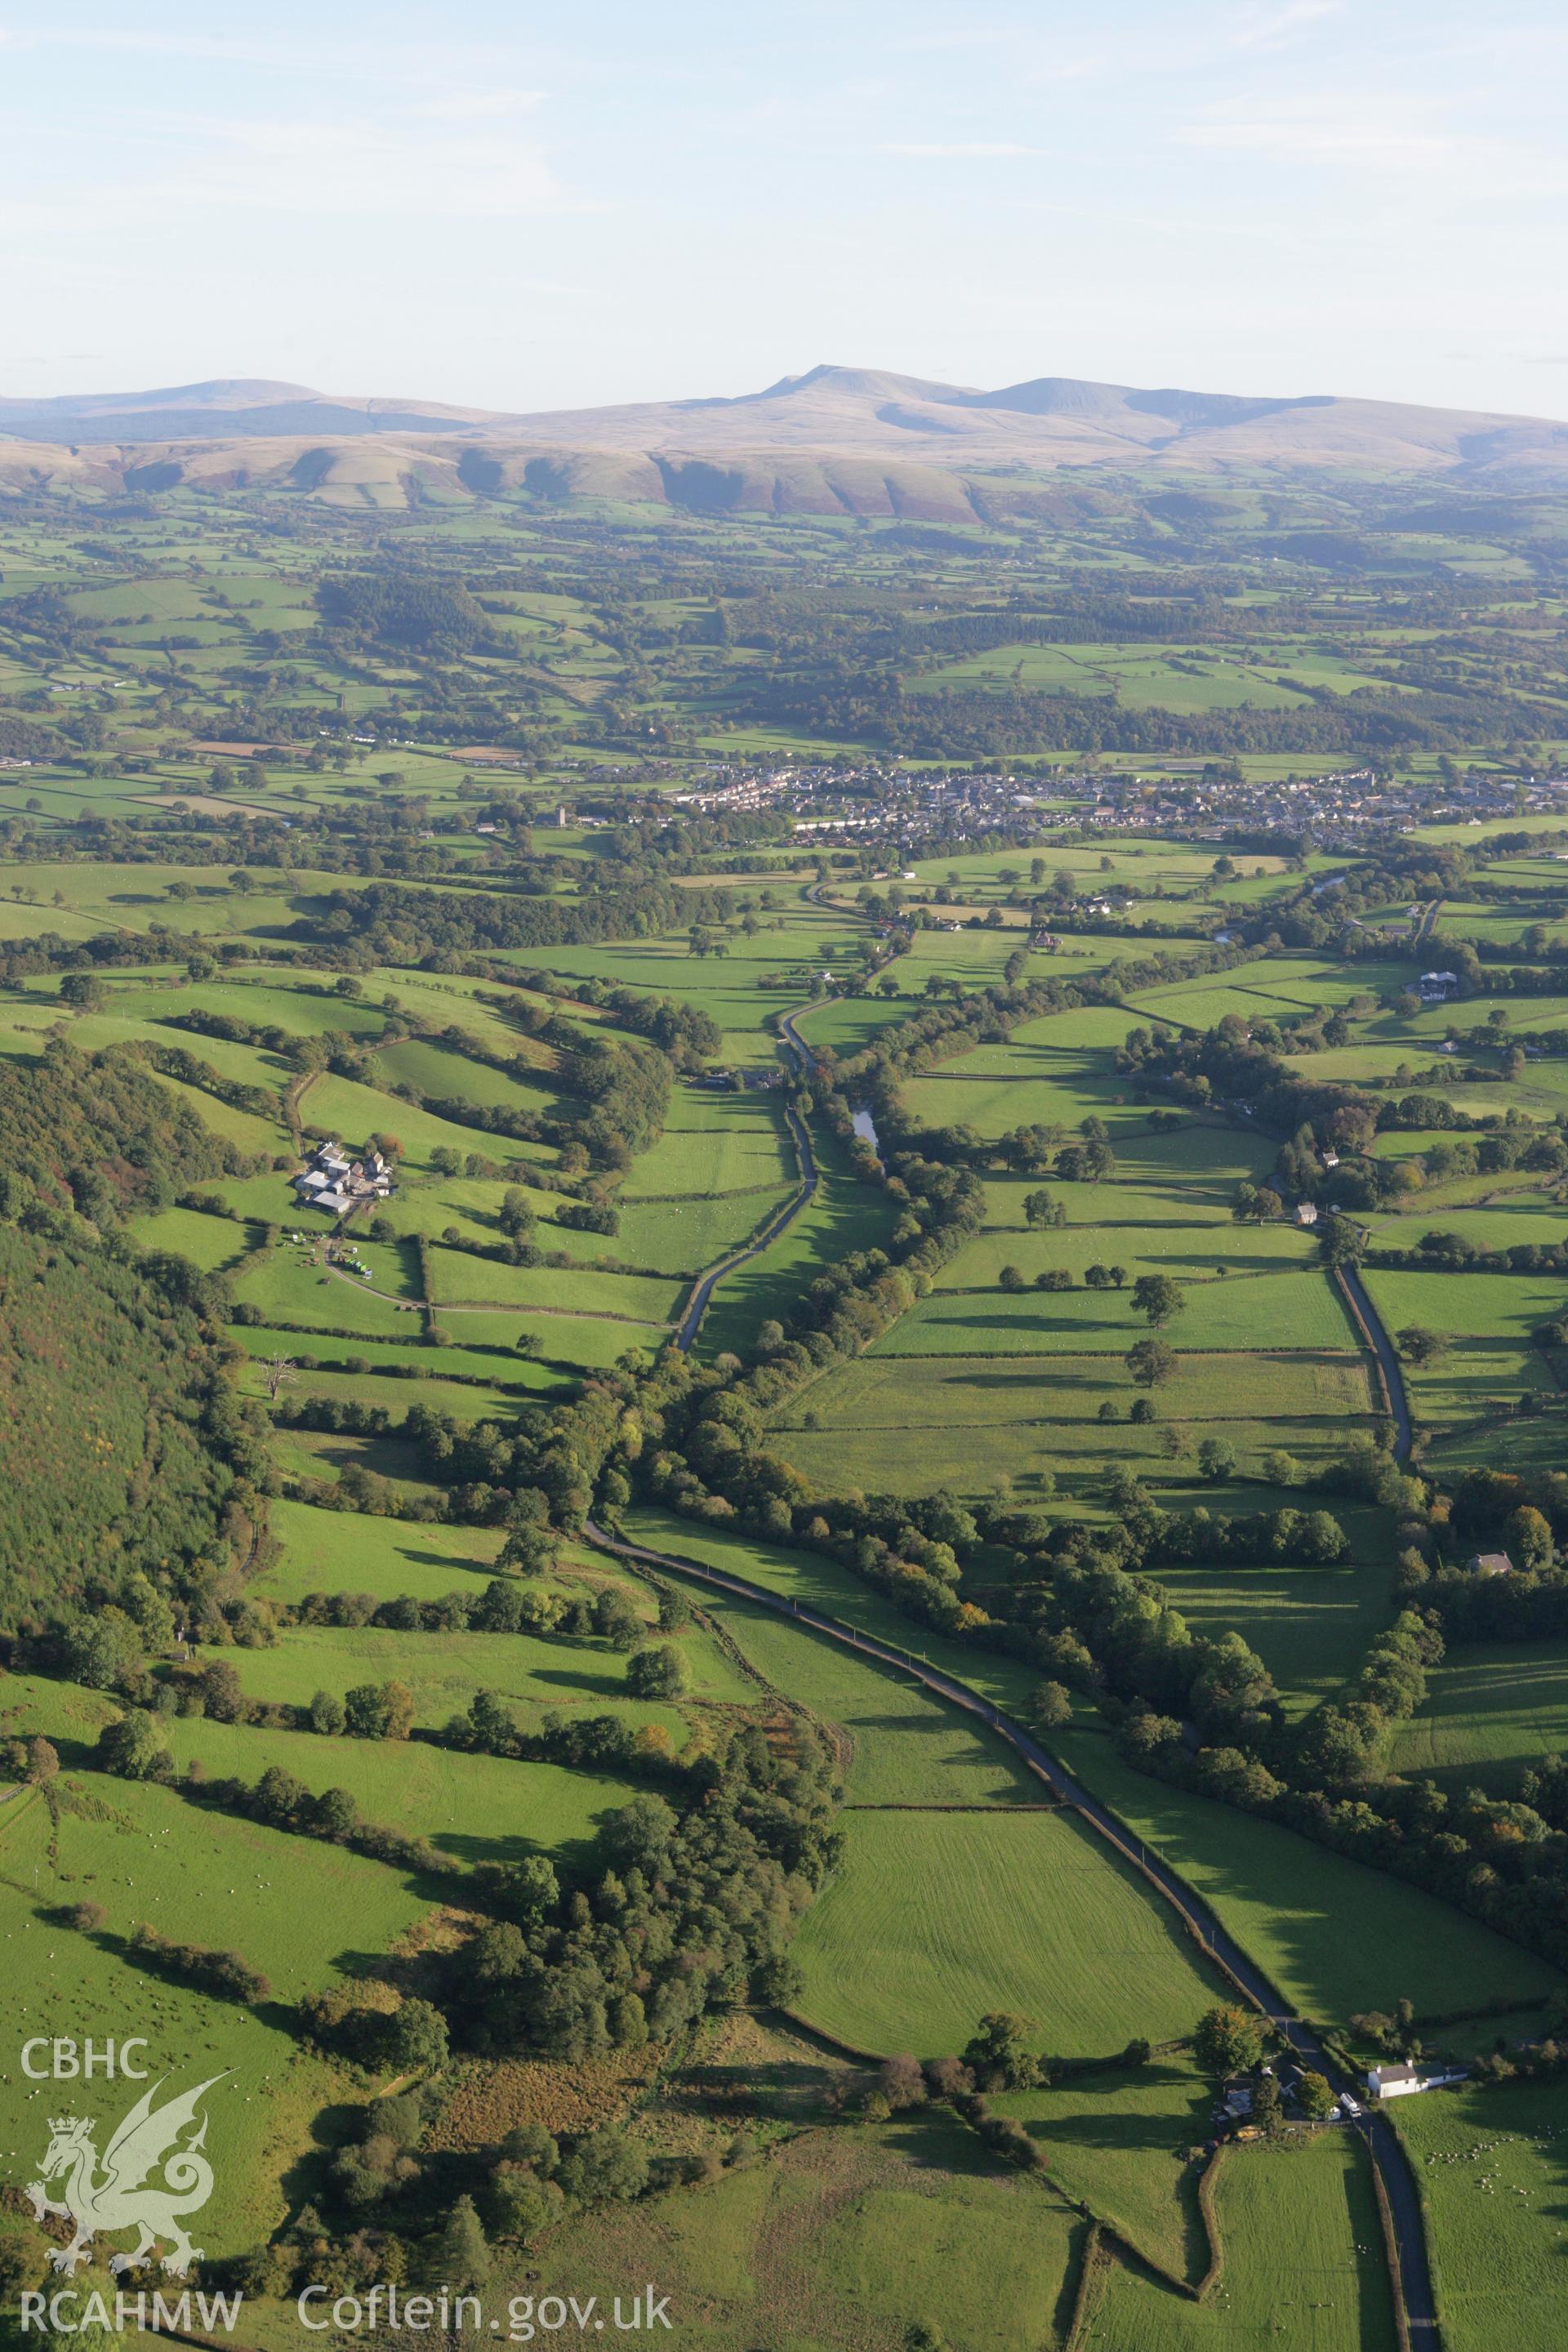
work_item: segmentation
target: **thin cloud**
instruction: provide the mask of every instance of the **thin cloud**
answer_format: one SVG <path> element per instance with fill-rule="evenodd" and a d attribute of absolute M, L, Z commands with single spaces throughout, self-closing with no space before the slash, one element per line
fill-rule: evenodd
<path fill-rule="evenodd" d="M 567 201 L 542 152 L 500 132 L 415 132 L 395 121 L 214 120 L 192 126 L 199 147 L 177 184 L 183 201 L 237 206 L 265 212 L 362 217 L 496 218 L 538 215 L 561 210 Z"/>
<path fill-rule="evenodd" d="M 1364 162 L 1397 168 L 1432 166 L 1451 163 L 1465 149 L 1466 142 L 1447 133 L 1385 121 L 1347 120 L 1326 100 L 1319 107 L 1285 110 L 1270 113 L 1220 112 L 1177 127 L 1173 136 L 1181 144 L 1220 152 L 1263 156 L 1280 161 L 1336 163 Z"/>
<path fill-rule="evenodd" d="M 921 160 L 990 160 L 1040 156 L 1047 151 L 1035 146 L 1006 142 L 971 142 L 941 143 L 884 142 L 878 151 L 885 154 Z"/>
<path fill-rule="evenodd" d="M 1314 26 L 1342 13 L 1342 0 L 1283 0 L 1283 5 L 1251 15 L 1237 27 L 1232 36 L 1234 46 L 1244 48 L 1269 48 L 1282 46 Z"/>
<path fill-rule="evenodd" d="M 542 102 L 542 93 L 537 90 L 474 89 L 455 90 L 409 110 L 416 118 L 439 121 L 479 121 L 500 119 L 536 110 Z"/>

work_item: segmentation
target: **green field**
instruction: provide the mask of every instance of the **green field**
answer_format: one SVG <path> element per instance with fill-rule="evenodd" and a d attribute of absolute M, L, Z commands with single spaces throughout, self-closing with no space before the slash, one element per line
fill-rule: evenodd
<path fill-rule="evenodd" d="M 1427 1700 L 1415 1716 L 1398 1728 L 1393 1759 L 1394 1768 L 1405 1776 L 1431 1775 L 1454 1791 L 1478 1783 L 1496 1794 L 1513 1795 L 1521 1769 L 1546 1755 L 1568 1750 L 1568 1658 L 1559 1643 L 1499 1644 L 1455 1645 L 1429 1675 Z"/>
<path fill-rule="evenodd" d="M 1554 2352 L 1561 2342 L 1564 2263 L 1568 2257 L 1563 2214 L 1565 2168 L 1563 2092 L 1559 2083 L 1518 2082 L 1474 2089 L 1462 2085 L 1399 2103 L 1394 2110 L 1428 2216 L 1438 2312 L 1445 2344 L 1455 2352 L 1491 2352 L 1504 2314 L 1510 2340 L 1521 2352 Z"/>
<path fill-rule="evenodd" d="M 1035 2020 L 1042 2047 L 1068 2056 L 1104 2055 L 1137 2034 L 1159 2041 L 1188 2034 L 1219 1988 L 1172 1914 L 1068 1816 L 878 1811 L 847 1817 L 845 1864 L 808 1914 L 795 1949 L 807 1979 L 799 2009 L 810 2022 L 859 2048 L 933 2055 L 962 2049 L 983 2012 L 1004 2009 Z"/>
<path fill-rule="evenodd" d="M 975 2352 L 1034 2352 L 1059 2338 L 1068 2318 L 1086 2227 L 1056 2200 L 985 2155 L 972 2134 L 943 2110 L 929 2107 L 881 2127 L 807 2131 L 789 2142 L 772 2163 L 726 2178 L 711 2189 L 626 2208 L 569 2224 L 549 2244 L 549 2281 L 563 2294 L 602 2292 L 605 2279 L 655 2278 L 671 2290 L 671 2310 L 696 2313 L 703 2344 L 719 2352 L 752 2352 L 762 2343 L 851 2352 L 862 2345 L 895 2345 L 918 2323 Z"/>
<path fill-rule="evenodd" d="M 1173 1789 L 1131 1769 L 1100 1731 L 1074 1729 L 1059 1740 L 1063 1759 L 1132 1831 L 1183 1874 L 1299 2013 L 1321 2024 L 1342 2027 L 1352 2012 L 1388 2008 L 1403 1997 L 1428 2014 L 1543 1996 L 1562 1980 L 1549 1965 L 1419 1890 L 1250 1814 Z M 1356 1922 L 1353 1936 L 1343 1932 L 1345 1920 Z"/>
<path fill-rule="evenodd" d="M 1271 2343 L 1311 2352 L 1392 2352 L 1397 2339 L 1369 2161 L 1358 2139 L 1325 2131 L 1302 2145 L 1234 2153 L 1225 2162 L 1215 2200 L 1226 2263 L 1220 2284 L 1202 2305 L 1184 2300 L 1162 2284 L 1124 2265 L 1114 2266 L 1084 2340 L 1109 2352 L 1194 2352 Z"/>
<path fill-rule="evenodd" d="M 1184 2052 L 1162 2052 L 1142 2067 L 1069 2076 L 1050 2088 L 1003 2095 L 996 2102 L 999 2111 L 1017 2117 L 1041 2145 L 1052 2178 L 1070 2199 L 1081 2200 L 1165 2272 L 1195 2286 L 1207 2271 L 1208 2249 L 1197 2200 L 1197 2167 L 1192 2155 L 1211 2135 L 1215 2089 Z"/>

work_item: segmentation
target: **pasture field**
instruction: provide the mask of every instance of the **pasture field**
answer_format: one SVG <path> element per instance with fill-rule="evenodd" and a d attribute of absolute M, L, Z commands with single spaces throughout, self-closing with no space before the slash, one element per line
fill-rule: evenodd
<path fill-rule="evenodd" d="M 1207 1221 L 1184 1224 L 1172 1220 L 1144 1227 L 1134 1216 L 1124 1221 L 1114 1213 L 1124 1205 L 1113 1193 L 1100 1203 L 1109 1213 L 1101 1220 L 1041 1231 L 1010 1228 L 984 1232 L 967 1244 L 940 1270 L 935 1286 L 939 1292 L 983 1293 L 996 1290 L 1004 1266 L 1013 1265 L 1032 1286 L 1041 1271 L 1065 1270 L 1079 1286 L 1089 1265 L 1109 1262 L 1121 1266 L 1128 1286 L 1142 1273 L 1166 1273 L 1182 1281 L 1195 1282 L 1300 1270 L 1312 1262 L 1310 1235 L 1287 1224 L 1240 1225 Z"/>
<path fill-rule="evenodd" d="M 1216 1639 L 1230 1632 L 1239 1633 L 1273 1674 L 1289 1716 L 1295 1717 L 1331 1694 L 1354 1674 L 1388 1617 L 1387 1575 L 1380 1557 L 1372 1565 L 1355 1564 L 1331 1569 L 1228 1566 L 1215 1570 L 1162 1567 L 1157 1576 L 1173 1605 L 1195 1633 Z"/>
<path fill-rule="evenodd" d="M 1207 1435 L 1234 1445 L 1243 1475 L 1258 1476 L 1263 1453 L 1283 1447 L 1306 1466 L 1342 1450 L 1348 1422 L 1372 1427 L 1376 1403 L 1362 1359 L 1305 1350 L 1268 1356 L 1195 1352 L 1178 1357 L 1176 1373 L 1158 1391 L 1154 1422 L 1132 1424 L 1128 1416 L 1141 1392 L 1119 1355 L 897 1355 L 876 1350 L 828 1373 L 794 1398 L 773 1423 L 777 1450 L 835 1493 L 862 1484 L 868 1452 L 874 1454 L 879 1482 L 899 1492 L 924 1492 L 942 1485 L 972 1496 L 994 1492 L 1008 1477 L 1026 1489 L 1051 1469 L 1080 1502 L 1096 1489 L 1110 1464 L 1126 1464 L 1166 1499 L 1200 1484 L 1194 1449 Z M 1100 1418 L 1109 1405 L 1116 1420 Z"/>
<path fill-rule="evenodd" d="M 1149 1328 L 1131 1307 L 1130 1291 L 932 1293 L 872 1345 L 877 1356 L 960 1356 L 1124 1353 Z M 1186 1284 L 1184 1309 L 1164 1333 L 1177 1351 L 1214 1351 L 1244 1354 L 1248 1349 L 1331 1350 L 1353 1345 L 1353 1330 L 1339 1295 L 1323 1271 L 1314 1265 L 1295 1270 L 1209 1278 Z"/>
<path fill-rule="evenodd" d="M 1011 1750 L 960 1711 L 932 1696 L 895 1670 L 853 1655 L 829 1640 L 787 1625 L 761 1607 L 710 1592 L 697 1596 L 701 1610 L 732 1638 L 753 1667 L 826 1725 L 843 1760 L 847 1803 L 856 1807 L 943 1803 L 966 1808 L 1040 1803 L 1047 1793 Z"/>
<path fill-rule="evenodd" d="M 1406 1367 L 1405 1381 L 1414 1415 L 1445 1438 L 1510 1412 L 1521 1402 L 1552 1398 L 1556 1385 L 1550 1360 L 1531 1343 L 1534 1328 L 1568 1310 L 1568 1279 L 1548 1276 L 1426 1273 L 1370 1268 L 1364 1276 L 1369 1293 L 1387 1328 L 1393 1333 L 1412 1323 L 1442 1332 L 1451 1341 L 1447 1352 L 1420 1367 Z M 1540 1444 L 1552 1445 L 1546 1428 L 1526 1423 L 1518 1438 L 1533 1457 Z M 1444 1460 L 1463 1461 L 1445 1444 Z"/>
<path fill-rule="evenodd" d="M 1352 2012 L 1390 2008 L 1404 1996 L 1426 2014 L 1543 1997 L 1563 1980 L 1551 1966 L 1422 1891 L 1260 1819 L 1158 1782 L 1124 1763 L 1103 1730 L 1074 1727 L 1058 1739 L 1062 1759 L 1131 1830 L 1180 1871 L 1301 2016 L 1342 2030 Z M 1356 1922 L 1354 1935 L 1342 1932 L 1345 1920 Z"/>
<path fill-rule="evenodd" d="M 214 2256 L 237 2253 L 271 2235 L 293 2209 L 284 2183 L 310 2141 L 314 2121 L 348 2087 L 342 2074 L 298 2041 L 277 2011 L 216 2002 L 145 1971 L 124 1952 L 120 1939 L 144 1915 L 175 1916 L 171 1833 L 186 1826 L 178 1799 L 142 1813 L 124 1811 L 119 1850 L 82 1849 L 87 1861 L 132 1861 L 142 1884 L 136 1890 L 112 1883 L 97 1897 L 112 1916 L 107 1931 L 89 1937 L 56 1925 L 46 1916 L 54 1904 L 82 1900 L 82 1878 L 63 1858 L 76 1821 L 64 1822 L 59 1874 L 51 1859 L 49 1817 L 41 1799 L 14 1800 L 0 1834 L 0 1938 L 13 1944 L 6 1964 L 17 1996 L 12 2010 L 23 2035 L 145 2037 L 149 2063 L 162 2069 L 198 2066 L 204 2074 L 229 2074 L 207 2098 L 207 2146 L 219 2186 L 203 2217 L 203 2240 Z M 45 2089 L 9 2069 L 0 2076 L 0 2180 L 17 2192 L 35 2176 L 48 2138 Z M 256 1832 L 269 1846 L 239 1844 L 205 1856 L 238 1886 L 247 1885 L 259 1859 L 272 1869 L 279 1839 Z M 391 1917 L 371 1892 L 377 1866 L 364 1864 L 367 1932 L 392 1931 L 416 1919 L 421 1907 L 396 1895 Z M 297 1944 L 284 1959 L 322 1963 L 321 1982 L 332 1976 L 331 1948 L 321 1948 L 316 1923 L 296 1923 Z M 347 1917 L 342 1883 L 316 1892 L 335 1927 Z M 204 1914 L 197 1906 L 186 1924 L 198 1936 Z"/>
<path fill-rule="evenodd" d="M 41 1733 L 58 1745 L 64 1767 L 51 1870 L 55 1901 L 79 1901 L 85 1889 L 107 1912 L 106 1930 L 121 1937 L 142 1920 L 167 1936 L 200 1941 L 215 1888 L 223 1888 L 226 1935 L 286 2000 L 354 1970 L 343 1940 L 346 1929 L 373 1950 L 384 1950 L 413 1924 L 432 1896 L 405 1885 L 401 1874 L 334 1845 L 295 1836 L 194 1803 L 174 1788 L 119 1780 L 87 1767 L 98 1727 L 119 1711 L 110 1700 L 69 1686 L 18 1676 L 6 1689 L 8 1737 Z M 207 1738 L 224 1727 L 176 1719 L 171 1732 Z M 335 1743 L 319 1742 L 324 1762 L 342 1759 L 343 1748 Z M 300 1750 L 312 1745 L 308 1735 L 258 1735 L 290 1738 Z M 330 1771 L 316 1785 L 331 1785 Z"/>
<path fill-rule="evenodd" d="M 432 1244 L 427 1253 L 432 1300 L 442 1307 L 463 1305 L 520 1312 L 545 1312 L 570 1317 L 605 1317 L 623 1323 L 658 1327 L 674 1319 L 683 1298 L 682 1286 L 670 1281 L 605 1272 L 594 1267 L 520 1267 L 475 1258 L 470 1255 Z"/>
<path fill-rule="evenodd" d="M 618 1195 L 625 1203 L 679 1202 L 713 1195 L 770 1192 L 784 1187 L 794 1177 L 794 1159 L 776 1096 L 752 1089 L 736 1093 L 681 1086 L 673 1090 L 662 1139 L 635 1160 Z"/>
<path fill-rule="evenodd" d="M 320 1738 L 312 1734 L 176 1717 L 170 1725 L 170 1748 L 182 1768 L 198 1757 L 211 1777 L 235 1775 L 252 1783 L 272 1766 L 281 1767 L 317 1795 L 331 1787 L 346 1788 L 366 1820 L 426 1837 L 460 1864 L 510 1862 L 545 1853 L 574 1868 L 588 1864 L 605 1816 L 628 1801 L 628 1784 L 584 1770 L 461 1753 L 416 1739 L 408 1743 Z M 451 1880 L 420 1882 L 380 1863 L 366 1863 L 396 1891 L 406 1884 L 430 1902 L 452 1899 Z M 333 1856 L 340 1850 L 289 1835 L 284 1844 Z M 355 1924 L 372 1950 L 384 1949 L 393 1938 Z"/>
<path fill-rule="evenodd" d="M 238 1672 L 248 1696 L 306 1706 L 318 1689 L 341 1693 L 359 1684 L 398 1679 L 414 1693 L 418 1727 L 437 1730 L 481 1688 L 495 1691 L 533 1729 L 543 1711 L 614 1713 L 636 1726 L 657 1719 L 679 1740 L 685 1728 L 678 1710 L 635 1698 L 626 1692 L 626 1657 L 596 1640 L 470 1632 L 433 1634 L 374 1627 L 294 1626 L 278 1647 L 240 1651 Z M 673 1637 L 690 1674 L 693 1700 L 752 1705 L 755 1691 L 712 1640 L 689 1628 Z M 645 1591 L 639 1612 L 650 1626 L 653 1621 Z"/>
<path fill-rule="evenodd" d="M 791 1197 L 791 1188 L 782 1184 L 776 1189 L 704 1196 L 695 1193 L 684 1199 L 629 1202 L 619 1211 L 620 1227 L 616 1246 L 631 1263 L 696 1276 L 745 1244 L 774 1217 Z"/>
<path fill-rule="evenodd" d="M 1348 2134 L 1321 2131 L 1301 2143 L 1233 2152 L 1224 2161 L 1215 2193 L 1216 2217 L 1226 2256 L 1223 2278 L 1205 2302 L 1194 2304 L 1152 2278 L 1118 2263 L 1112 2269 L 1084 2340 L 1109 2352 L 1230 2352 L 1232 2347 L 1277 2343 L 1295 2352 L 1394 2352 L 1397 2336 L 1369 2159 L 1359 2140 Z"/>
<path fill-rule="evenodd" d="M 182 1255 L 205 1272 L 216 1272 L 230 1266 L 264 1240 L 263 1229 L 178 1206 L 136 1221 L 132 1228 L 135 1238 L 145 1249 Z"/>
<path fill-rule="evenodd" d="M 1081 2200 L 1170 2273 L 1195 2285 L 1206 2271 L 1209 2254 L 1195 2191 L 1199 2169 L 1192 2156 L 1211 2136 L 1215 2087 L 1183 2050 L 1159 2052 L 1142 2067 L 1067 2077 L 1050 2087 L 1001 2095 L 994 2103 L 999 2112 L 1018 2119 L 1041 2145 L 1051 2176 L 1069 2199 Z"/>
<path fill-rule="evenodd" d="M 1521 1770 L 1549 1754 L 1568 1752 L 1568 1655 L 1561 1643 L 1455 1644 L 1438 1665 L 1429 1670 L 1427 1699 L 1416 1715 L 1398 1727 L 1391 1763 L 1402 1776 L 1430 1775 L 1454 1793 L 1475 1785 L 1504 1797 L 1516 1794 Z"/>
<path fill-rule="evenodd" d="M 517 1307 L 506 1309 L 453 1305 L 442 1307 L 437 1327 L 442 1353 L 425 1359 L 435 1370 L 449 1360 L 466 1369 L 496 1371 L 510 1359 L 516 1364 L 518 1349 L 528 1346 L 545 1365 L 560 1370 L 581 1372 L 612 1365 L 629 1349 L 654 1350 L 664 1340 L 665 1326 L 626 1320 L 617 1315 Z"/>
<path fill-rule="evenodd" d="M 274 1503 L 272 1529 L 279 1541 L 279 1554 L 259 1581 L 258 1589 L 282 1601 L 296 1601 L 310 1591 L 369 1591 L 378 1600 L 396 1598 L 406 1592 L 419 1599 L 437 1599 L 475 1576 L 489 1581 L 503 1530 L 403 1521 L 331 1510 L 284 1498 Z"/>
<path fill-rule="evenodd" d="M 1393 2112 L 1413 2164 L 1427 2213 L 1439 2319 L 1445 2344 L 1455 2352 L 1495 2352 L 1501 2314 L 1517 2352 L 1555 2352 L 1562 2340 L 1563 2273 L 1568 2256 L 1563 2214 L 1568 2187 L 1568 2138 L 1560 2083 L 1516 2081 L 1486 2087 L 1461 2085 L 1398 2103 Z"/>
<path fill-rule="evenodd" d="M 349 1366 L 367 1363 L 374 1373 L 397 1383 L 405 1406 L 426 1391 L 426 1384 L 463 1379 L 487 1383 L 494 1381 L 541 1393 L 561 1390 L 563 1375 L 549 1364 L 518 1355 L 519 1318 L 497 1318 L 502 1331 L 495 1347 L 473 1344 L 473 1319 L 465 1316 L 455 1325 L 466 1344 L 445 1344 L 438 1354 L 428 1350 L 424 1318 L 411 1317 L 402 1323 L 395 1339 L 344 1338 L 331 1330 L 294 1330 L 264 1325 L 233 1327 L 231 1336 L 248 1353 L 262 1360 L 280 1354 L 300 1365 L 300 1382 L 289 1394 L 310 1390 L 320 1367 L 343 1369 L 343 1378 L 355 1378 Z M 536 1318 L 542 1331 L 561 1336 L 563 1327 Z"/>
<path fill-rule="evenodd" d="M 700 2313 L 702 2344 L 717 2352 L 749 2352 L 763 2342 L 789 2352 L 854 2352 L 897 2344 L 918 2324 L 973 2352 L 1033 2352 L 1062 2338 L 1087 2227 L 1054 2199 L 987 2155 L 973 2134 L 942 2108 L 923 2108 L 885 2124 L 803 2132 L 782 2147 L 771 2164 L 728 2175 L 708 2191 L 617 2209 L 569 2223 L 550 2240 L 549 2279 L 563 2294 L 602 2292 L 605 2278 L 653 2278 L 670 2289 L 672 2309 Z"/>
<path fill-rule="evenodd" d="M 912 2050 L 927 2058 L 961 2050 L 982 2014 L 1001 2009 L 1036 2020 L 1042 2047 L 1069 2056 L 1106 2055 L 1137 2034 L 1158 2042 L 1187 2035 L 1221 1990 L 1172 1913 L 1067 1813 L 1043 1810 L 1031 1813 L 881 1811 L 846 1815 L 844 1862 L 807 1913 L 794 1950 L 806 1978 L 798 2010 L 809 2022 L 858 2048 L 877 2052 Z"/>
<path fill-rule="evenodd" d="M 401 1422 L 415 1398 L 458 1423 L 503 1419 L 514 1414 L 530 1391 L 521 1384 L 505 1388 L 444 1379 L 430 1379 L 415 1387 L 392 1371 L 356 1373 L 318 1368 L 304 1373 L 284 1391 L 289 1402 L 325 1401 L 382 1408 L 389 1412 L 395 1424 Z M 239 1365 L 235 1379 L 242 1393 L 259 1398 L 268 1394 L 268 1383 L 260 1363 L 253 1360 Z M 539 1393 L 543 1382 L 541 1375 L 532 1392 Z"/>
<path fill-rule="evenodd" d="M 317 1327 L 349 1329 L 373 1339 L 401 1339 L 416 1338 L 421 1325 L 416 1303 L 405 1286 L 402 1297 L 384 1297 L 376 1286 L 329 1270 L 310 1254 L 285 1245 L 270 1250 L 259 1263 L 247 1269 L 234 1286 L 237 1302 L 256 1308 L 265 1322 L 310 1329 Z"/>

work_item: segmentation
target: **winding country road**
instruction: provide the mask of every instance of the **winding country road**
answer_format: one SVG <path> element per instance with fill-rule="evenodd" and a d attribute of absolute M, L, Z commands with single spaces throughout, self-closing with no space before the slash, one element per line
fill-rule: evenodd
<path fill-rule="evenodd" d="M 986 1723 L 1084 1823 L 1139 1873 L 1179 1915 L 1205 1951 L 1261 2011 L 1302 2063 L 1325 2075 L 1337 2094 L 1355 2088 L 1310 2029 L 1293 2016 L 1276 1987 L 1170 1864 L 1156 1856 L 1020 1726 L 960 1680 L 845 1622 L 732 1573 L 625 1541 L 589 1520 L 584 1532 L 603 1549 L 721 1590 L 906 1674 L 927 1688 Z M 1416 2352 L 1436 2352 L 1439 2339 L 1419 2194 L 1405 2147 L 1384 2116 L 1370 2113 L 1359 2124 L 1386 2197 L 1397 2260 L 1396 2289 Z"/>

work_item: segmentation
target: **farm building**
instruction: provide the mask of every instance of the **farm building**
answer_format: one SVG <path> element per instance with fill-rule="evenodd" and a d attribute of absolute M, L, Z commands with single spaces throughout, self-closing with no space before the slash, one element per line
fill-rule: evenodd
<path fill-rule="evenodd" d="M 1318 1210 L 1316 1205 L 1310 1202 L 1304 1202 L 1298 1204 L 1295 1213 L 1296 1222 L 1302 1226 L 1310 1226 L 1315 1224 L 1318 1219 Z"/>
<path fill-rule="evenodd" d="M 1505 1551 L 1473 1554 L 1467 1563 L 1467 1569 L 1473 1574 L 1489 1577 L 1512 1574 L 1513 1567 L 1510 1556 Z"/>
<path fill-rule="evenodd" d="M 1458 991 L 1458 978 L 1453 971 L 1433 971 L 1422 974 L 1416 991 L 1424 1005 L 1443 1003 L 1457 995 Z"/>
<path fill-rule="evenodd" d="M 1366 2077 L 1368 2091 L 1373 2096 L 1384 2099 L 1417 2094 L 1465 2079 L 1466 2070 L 1451 2068 L 1426 2074 L 1409 2061 L 1372 2067 Z"/>

